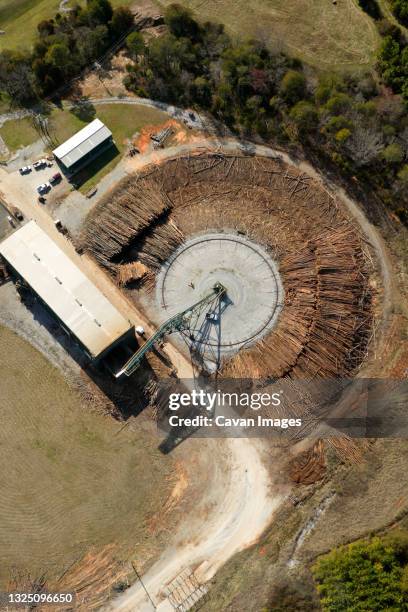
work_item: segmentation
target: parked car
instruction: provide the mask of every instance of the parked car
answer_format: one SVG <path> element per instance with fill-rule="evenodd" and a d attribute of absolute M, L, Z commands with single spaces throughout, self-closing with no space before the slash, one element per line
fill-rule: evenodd
<path fill-rule="evenodd" d="M 49 179 L 49 183 L 52 185 L 54 185 L 58 183 L 62 180 L 62 176 L 60 172 L 56 173 Z"/>
<path fill-rule="evenodd" d="M 23 175 L 30 173 L 32 169 L 31 166 L 24 166 L 19 169 L 20 174 Z"/>
<path fill-rule="evenodd" d="M 46 183 L 39 185 L 37 188 L 37 192 L 41 195 L 48 193 L 48 192 L 51 188 L 49 184 L 50 183 Z"/>
<path fill-rule="evenodd" d="M 54 223 L 57 230 L 62 233 L 65 234 L 67 233 L 67 229 L 58 218 Z"/>
<path fill-rule="evenodd" d="M 8 214 L 7 219 L 10 225 L 14 228 L 16 227 L 15 224 L 14 219 L 9 215 Z"/>
<path fill-rule="evenodd" d="M 88 199 L 92 197 L 96 194 L 97 190 L 97 188 L 95 187 L 91 189 L 86 193 L 86 198 L 88 198 Z"/>
<path fill-rule="evenodd" d="M 33 163 L 33 166 L 35 170 L 38 170 L 44 168 L 47 164 L 46 160 L 45 159 L 41 159 Z"/>
<path fill-rule="evenodd" d="M 16 220 L 17 219 L 19 221 L 23 221 L 24 219 L 23 213 L 16 207 L 12 207 L 11 210 L 12 213 Z"/>

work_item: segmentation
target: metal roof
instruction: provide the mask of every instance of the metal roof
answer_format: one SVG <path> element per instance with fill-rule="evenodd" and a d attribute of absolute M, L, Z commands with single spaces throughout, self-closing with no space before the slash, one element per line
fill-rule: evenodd
<path fill-rule="evenodd" d="M 0 244 L 0 253 L 5 259 L 59 318 L 70 332 L 76 336 L 94 358 L 99 355 L 130 329 L 131 325 L 56 244 L 34 221 L 30 221 L 12 234 Z"/>
<path fill-rule="evenodd" d="M 95 119 L 54 150 L 53 154 L 68 168 L 72 166 L 83 157 L 94 149 L 103 142 L 112 136 L 111 132 L 99 119 Z"/>

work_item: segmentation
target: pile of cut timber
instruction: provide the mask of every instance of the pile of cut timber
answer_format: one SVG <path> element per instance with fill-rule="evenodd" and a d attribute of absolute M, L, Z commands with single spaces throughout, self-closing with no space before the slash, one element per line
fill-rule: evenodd
<path fill-rule="evenodd" d="M 172 205 L 168 196 L 155 184 L 146 179 L 137 181 L 134 176 L 130 176 L 112 193 L 107 194 L 98 204 L 87 220 L 82 240 L 84 247 L 92 253 L 96 260 L 104 266 L 112 270 L 114 266 L 112 262 L 136 239 L 140 236 L 153 224 L 166 215 L 171 209 Z"/>
<path fill-rule="evenodd" d="M 291 463 L 289 474 L 291 479 L 298 484 L 310 485 L 320 480 L 324 477 L 326 470 L 326 466 L 324 450 L 324 445 L 322 440 L 318 440 L 310 450 L 304 452 Z"/>
<path fill-rule="evenodd" d="M 118 266 L 117 271 L 117 281 L 120 286 L 125 286 L 132 282 L 139 281 L 145 277 L 148 272 L 148 268 L 143 264 L 139 262 L 131 262 L 133 263 L 123 264 Z"/>

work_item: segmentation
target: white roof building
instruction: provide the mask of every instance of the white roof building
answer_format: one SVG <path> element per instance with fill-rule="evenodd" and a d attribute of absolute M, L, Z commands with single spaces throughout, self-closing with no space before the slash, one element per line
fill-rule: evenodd
<path fill-rule="evenodd" d="M 14 270 L 32 289 L 60 320 L 62 324 L 72 335 L 76 337 L 92 358 L 96 359 L 130 332 L 133 327 L 57 245 L 34 221 L 30 221 L 0 243 L 0 254 Z"/>
<path fill-rule="evenodd" d="M 111 144 L 112 138 L 112 133 L 99 119 L 95 119 L 53 151 L 53 155 L 69 170 L 74 166 L 79 164 L 85 158 L 91 159 L 91 153 L 100 148 L 103 143 Z"/>

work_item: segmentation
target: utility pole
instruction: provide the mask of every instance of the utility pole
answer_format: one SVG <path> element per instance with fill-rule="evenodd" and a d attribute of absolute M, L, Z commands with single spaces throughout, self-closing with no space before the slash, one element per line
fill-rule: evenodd
<path fill-rule="evenodd" d="M 157 610 L 157 608 L 152 598 L 147 590 L 146 586 L 144 584 L 140 575 L 137 570 L 133 561 L 131 563 L 134 571 L 148 598 L 152 605 L 154 610 Z"/>

